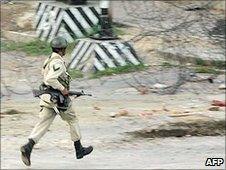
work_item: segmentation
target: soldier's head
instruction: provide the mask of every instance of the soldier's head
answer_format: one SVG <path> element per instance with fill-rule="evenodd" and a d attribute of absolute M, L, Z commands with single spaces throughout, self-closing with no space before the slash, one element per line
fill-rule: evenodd
<path fill-rule="evenodd" d="M 59 54 L 59 55 L 64 56 L 66 52 L 66 47 L 67 49 L 68 44 L 65 38 L 61 37 L 55 37 L 51 42 L 52 51 Z"/>

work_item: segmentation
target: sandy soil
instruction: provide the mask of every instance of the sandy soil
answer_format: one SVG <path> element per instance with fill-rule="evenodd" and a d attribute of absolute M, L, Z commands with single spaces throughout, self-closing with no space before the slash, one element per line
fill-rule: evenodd
<path fill-rule="evenodd" d="M 155 168 L 180 169 L 184 168 L 189 169 L 207 169 L 205 162 L 208 157 L 225 157 L 225 136 L 187 136 L 178 138 L 174 137 L 168 138 L 135 138 L 127 133 L 145 129 L 146 128 L 156 128 L 160 125 L 168 123 L 181 121 L 185 122 L 205 120 L 225 120 L 225 108 L 221 108 L 217 111 L 209 111 L 213 99 L 225 100 L 225 91 L 217 89 L 220 84 L 225 83 L 225 79 L 224 75 L 218 76 L 212 84 L 207 81 L 199 82 L 188 82 L 179 88 L 176 94 L 172 95 L 162 95 L 155 93 L 150 93 L 146 95 L 142 95 L 133 88 L 128 85 L 128 83 L 136 84 L 134 77 L 142 83 L 153 85 L 157 83 L 171 84 L 175 82 L 178 74 L 177 69 L 173 68 L 165 69 L 153 66 L 148 72 L 134 73 L 118 76 L 107 77 L 99 79 L 77 79 L 72 82 L 72 90 L 82 90 L 92 93 L 94 97 L 82 97 L 75 100 L 73 106 L 76 111 L 79 118 L 83 139 L 84 145 L 93 145 L 94 149 L 93 153 L 81 160 L 76 160 L 74 150 L 66 124 L 57 116 L 48 132 L 35 147 L 32 156 L 32 165 L 30 169 L 109 169 L 117 168 L 118 169 L 126 168 L 149 169 Z M 26 141 L 28 136 L 38 119 L 39 106 L 38 105 L 39 100 L 34 98 L 31 93 L 31 89 L 37 88 L 41 81 L 41 77 L 40 73 L 42 64 L 46 56 L 31 57 L 19 52 L 9 52 L 1 54 L 1 154 L 1 169 L 27 169 L 20 160 L 20 154 L 19 149 Z M 1 25 L 3 30 L 22 31 L 27 31 L 18 27 L 16 23 L 16 18 L 24 15 L 20 11 L 32 10 L 28 3 L 18 2 L 14 5 L 6 4 L 1 5 Z M 158 56 L 154 56 L 153 49 L 161 43 L 160 41 L 145 39 L 136 44 L 142 53 L 144 51 L 149 53 L 151 57 L 147 61 L 154 65 L 163 62 Z M 4 114 L 12 109 L 16 110 L 20 114 Z M 124 35 L 123 39 L 130 39 L 131 35 Z M 138 31 L 135 29 L 130 29 L 131 34 Z M 122 111 L 128 113 L 124 116 L 121 116 Z M 148 42 L 153 45 L 147 46 Z M 116 114 L 115 118 L 110 117 Z"/>
<path fill-rule="evenodd" d="M 31 168 L 37 169 L 50 168 L 64 168 L 68 169 L 85 168 L 171 168 L 205 168 L 205 162 L 207 157 L 225 157 L 225 145 L 224 136 L 207 137 L 209 136 L 197 137 L 165 138 L 138 138 L 134 138 L 127 133 L 143 129 L 149 127 L 153 128 L 165 123 L 179 121 L 210 120 L 226 120 L 223 107 L 218 111 L 209 111 L 210 104 L 213 99 L 224 99 L 224 92 L 218 89 L 219 84 L 224 82 L 224 76 L 219 76 L 213 84 L 207 82 L 193 83 L 187 83 L 181 87 L 179 91 L 174 95 L 160 95 L 155 93 L 151 93 L 147 95 L 142 95 L 125 83 L 125 79 L 131 80 L 132 74 L 120 76 L 115 76 L 98 79 L 86 80 L 88 79 L 79 79 L 72 82 L 72 89 L 77 90 L 82 89 L 93 94 L 93 97 L 82 97 L 75 100 L 73 105 L 79 118 L 83 139 L 84 145 L 92 144 L 95 149 L 92 154 L 81 160 L 76 160 L 74 150 L 66 124 L 58 117 L 55 120 L 49 131 L 35 147 L 32 157 L 32 164 Z M 38 110 L 39 112 L 38 99 L 32 98 L 31 89 L 37 87 L 41 81 L 40 70 L 44 57 L 29 57 L 22 53 L 11 53 L 2 53 L 1 73 L 2 79 L 5 84 L 2 84 L 1 119 L 1 168 L 27 168 L 21 163 L 20 156 L 19 147 L 26 142 L 28 136 L 34 125 L 38 120 Z M 164 70 L 157 75 L 154 68 L 152 71 L 158 79 L 169 83 L 174 80 L 175 71 Z M 124 109 L 129 113 L 125 116 L 111 117 L 113 113 L 118 113 Z M 23 112 L 19 114 L 3 114 L 12 109 Z"/>

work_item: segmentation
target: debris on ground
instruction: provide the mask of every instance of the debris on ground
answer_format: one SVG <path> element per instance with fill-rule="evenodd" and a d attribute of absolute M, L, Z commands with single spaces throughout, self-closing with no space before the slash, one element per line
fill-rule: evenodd
<path fill-rule="evenodd" d="M 207 110 L 212 111 L 220 111 L 220 107 L 218 106 L 214 106 L 212 107 L 211 107 Z"/>
<path fill-rule="evenodd" d="M 115 93 L 120 94 L 125 94 L 123 93 L 130 94 L 138 94 L 138 90 L 132 87 L 127 87 L 129 88 L 121 88 L 114 91 L 114 94 L 117 94 Z"/>
<path fill-rule="evenodd" d="M 213 107 L 214 106 L 225 107 L 226 105 L 226 101 L 214 100 L 212 102 Z"/>
<path fill-rule="evenodd" d="M 154 88 L 159 89 L 163 89 L 167 87 L 167 85 L 158 83 L 157 83 L 153 85 Z"/>
<path fill-rule="evenodd" d="M 226 89 L 226 85 L 225 84 L 221 84 L 218 88 L 221 90 L 225 90 Z"/>
<path fill-rule="evenodd" d="M 110 117 L 115 118 L 115 117 L 128 116 L 129 114 L 130 113 L 126 110 L 121 110 L 118 112 L 114 112 L 110 113 Z"/>
<path fill-rule="evenodd" d="M 154 114 L 153 113 L 147 110 L 144 111 L 142 111 L 142 112 L 138 114 L 143 117 L 149 116 Z"/>
<path fill-rule="evenodd" d="M 146 86 L 139 86 L 138 88 L 137 86 L 137 91 L 139 91 L 141 95 L 148 94 L 149 92 L 149 88 Z"/>
<path fill-rule="evenodd" d="M 101 110 L 101 108 L 97 106 L 92 107 L 95 109 L 93 110 Z"/>
<path fill-rule="evenodd" d="M 8 110 L 4 112 L 3 112 L 0 114 L 7 115 L 12 115 L 19 114 L 23 114 L 26 112 L 22 112 L 14 109 L 9 109 L 11 110 Z"/>
<path fill-rule="evenodd" d="M 172 115 L 168 115 L 171 117 L 180 117 L 191 116 L 191 114 L 176 114 Z"/>
<path fill-rule="evenodd" d="M 147 128 L 141 130 L 130 132 L 125 132 L 135 138 L 154 138 L 171 137 L 175 137 L 194 136 L 210 136 L 225 135 L 225 122 L 224 120 L 214 121 L 199 121 L 201 120 L 194 122 L 182 122 L 170 123 L 162 125 L 158 126 L 160 127 L 154 129 L 150 128 L 151 129 Z"/>

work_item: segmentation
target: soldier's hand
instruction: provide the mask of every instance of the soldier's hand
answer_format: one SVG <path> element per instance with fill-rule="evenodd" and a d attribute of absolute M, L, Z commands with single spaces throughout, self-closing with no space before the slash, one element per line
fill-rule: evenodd
<path fill-rule="evenodd" d="M 64 91 L 61 91 L 64 96 L 67 96 L 69 93 L 70 92 L 66 89 L 62 90 Z"/>

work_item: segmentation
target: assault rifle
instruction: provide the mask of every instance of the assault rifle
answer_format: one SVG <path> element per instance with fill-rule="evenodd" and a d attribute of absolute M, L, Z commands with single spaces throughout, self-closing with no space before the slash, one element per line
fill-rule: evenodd
<path fill-rule="evenodd" d="M 38 97 L 43 94 L 44 94 L 57 93 L 50 90 L 40 90 L 34 89 L 32 90 L 34 97 Z M 81 92 L 73 91 L 69 91 L 68 95 L 71 96 L 77 96 L 75 97 L 84 96 L 92 96 L 92 94 L 90 94 L 84 93 L 83 89 Z"/>
<path fill-rule="evenodd" d="M 81 92 L 73 91 L 69 91 L 68 95 L 71 96 L 72 96 L 76 95 L 77 97 L 82 96 L 92 96 L 92 94 L 90 94 L 84 93 L 83 89 Z"/>

